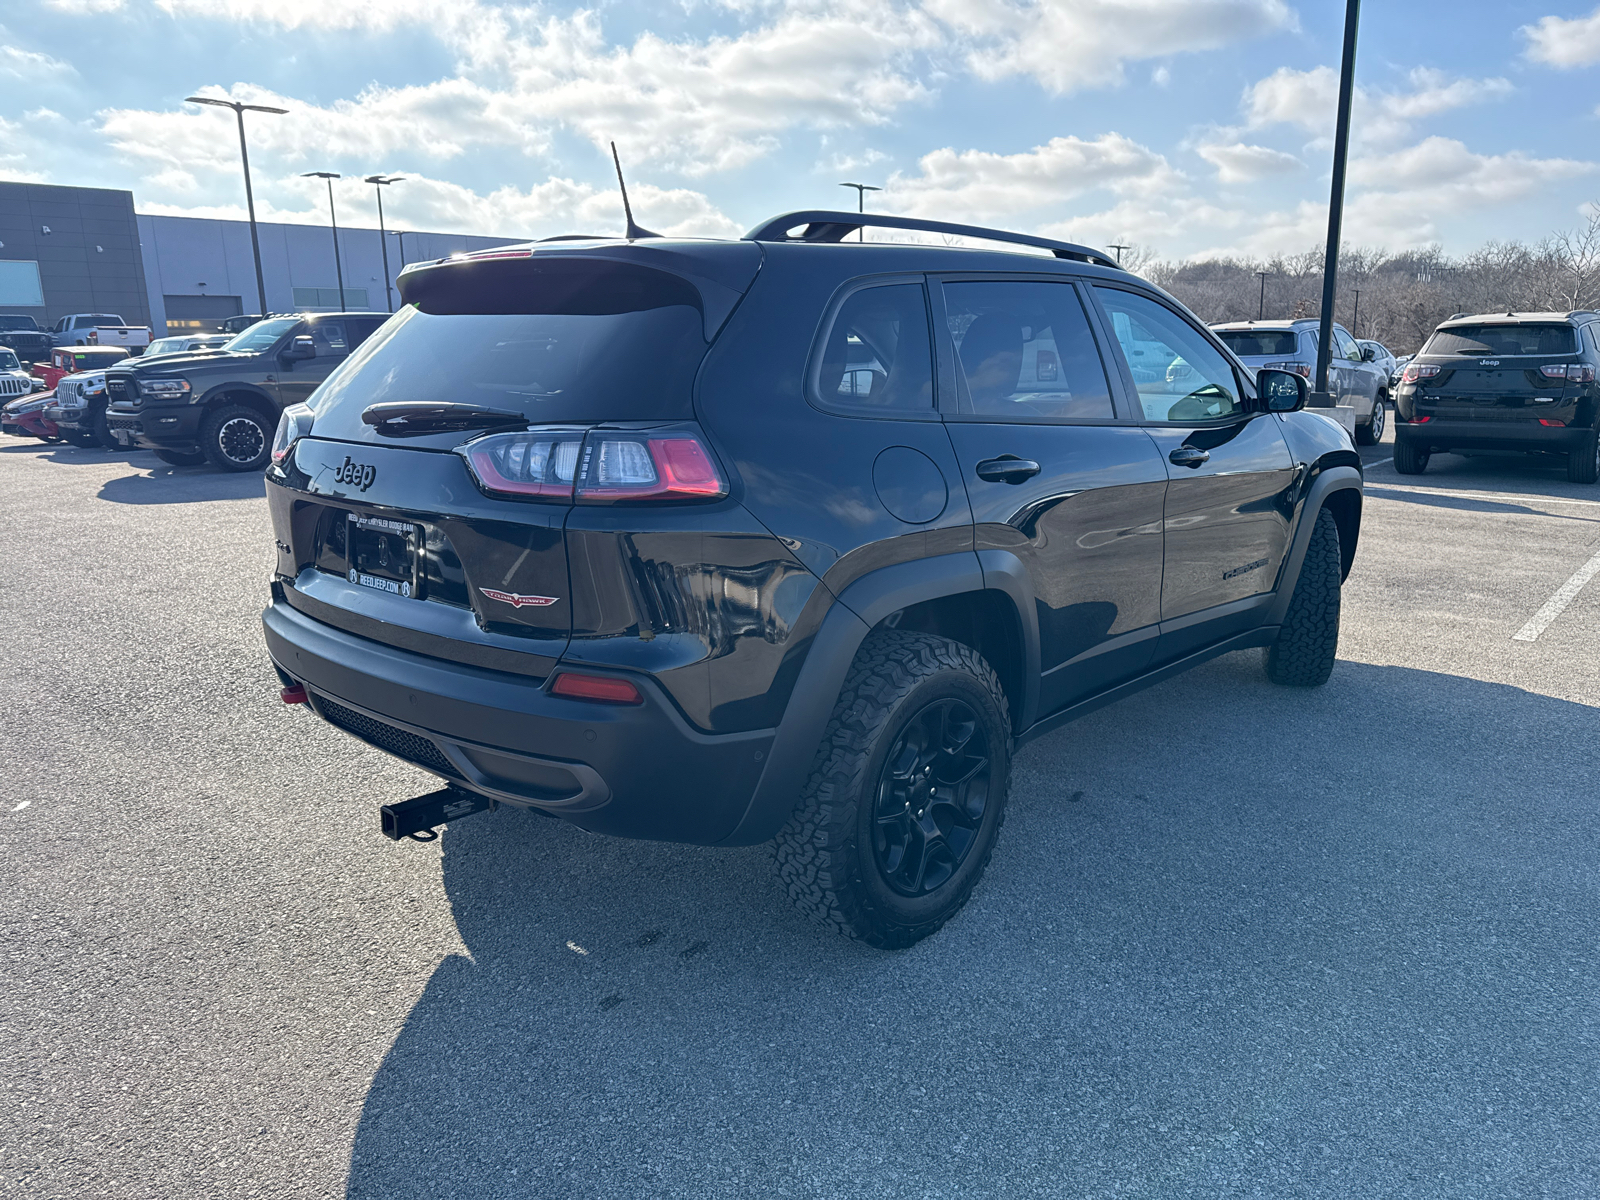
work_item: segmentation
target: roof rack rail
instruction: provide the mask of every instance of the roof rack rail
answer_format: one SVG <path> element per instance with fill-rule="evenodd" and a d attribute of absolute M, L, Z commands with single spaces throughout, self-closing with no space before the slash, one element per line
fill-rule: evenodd
<path fill-rule="evenodd" d="M 1571 310 L 1566 315 L 1568 319 L 1581 316 L 1595 316 L 1598 314 L 1593 310 Z"/>
<path fill-rule="evenodd" d="M 742 240 L 781 242 L 839 243 L 850 233 L 868 227 L 904 229 L 981 238 L 1050 250 L 1055 257 L 1085 262 L 1121 270 L 1120 265 L 1108 254 L 1085 246 L 1024 234 L 976 226 L 879 214 L 867 214 L 825 210 L 803 210 L 775 217 L 745 234 Z M 798 236 L 790 237 L 788 230 L 805 227 Z"/>

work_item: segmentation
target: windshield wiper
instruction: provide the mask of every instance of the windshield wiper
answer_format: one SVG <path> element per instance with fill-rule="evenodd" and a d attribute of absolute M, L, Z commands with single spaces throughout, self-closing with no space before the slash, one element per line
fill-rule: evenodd
<path fill-rule="evenodd" d="M 458 402 L 400 402 L 375 403 L 362 412 L 363 422 L 374 427 L 379 433 L 394 437 L 415 436 L 438 432 L 460 431 L 506 425 L 528 425 L 530 419 L 523 413 Z"/>

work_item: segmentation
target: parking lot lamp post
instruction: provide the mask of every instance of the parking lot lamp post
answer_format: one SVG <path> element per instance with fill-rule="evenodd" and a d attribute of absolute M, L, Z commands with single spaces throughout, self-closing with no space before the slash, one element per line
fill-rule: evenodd
<path fill-rule="evenodd" d="M 1116 262 L 1120 267 L 1121 261 L 1121 255 L 1124 250 L 1131 248 L 1131 244 L 1112 244 L 1108 247 L 1115 252 Z"/>
<path fill-rule="evenodd" d="M 255 269 L 258 288 L 259 314 L 264 317 L 268 311 L 264 288 L 264 280 L 251 181 L 243 117 L 243 111 L 250 111 L 282 115 L 290 110 L 267 106 L 252 105 L 206 97 L 190 96 L 184 102 L 230 108 L 235 111 L 237 119 Z"/>
<path fill-rule="evenodd" d="M 1323 407 L 1333 407 L 1334 399 L 1328 392 L 1328 378 L 1332 347 L 1332 330 L 1337 284 L 1338 257 L 1341 244 L 1342 220 L 1360 0 L 1347 0 L 1336 124 L 1322 302 L 1320 315 L 1315 388 L 1311 403 Z"/>
<path fill-rule="evenodd" d="M 318 177 L 326 180 L 328 188 L 334 252 L 340 302 L 339 309 L 342 313 L 346 309 L 345 294 L 342 278 L 342 267 L 340 262 L 335 205 L 332 184 L 333 180 L 342 178 L 341 174 L 328 172 L 303 173 L 302 177 Z"/>
<path fill-rule="evenodd" d="M 1352 314 L 1351 331 L 1355 337 L 1359 338 L 1359 327 L 1358 322 L 1360 289 L 1354 289 L 1354 302 Z"/>
<path fill-rule="evenodd" d="M 1264 297 L 1265 281 L 1273 272 L 1259 271 L 1255 272 L 1260 280 L 1260 292 L 1258 302 L 1258 320 L 1264 319 Z"/>
<path fill-rule="evenodd" d="M 866 190 L 881 191 L 881 187 L 852 182 L 842 182 L 839 186 L 855 188 L 858 193 L 858 212 L 864 213 L 864 194 Z M 858 240 L 864 242 L 864 228 L 858 230 Z"/>
<path fill-rule="evenodd" d="M 384 177 L 380 175 L 367 176 L 364 181 L 375 185 L 380 231 L 380 244 L 382 248 L 382 258 L 384 273 L 387 311 L 393 312 L 392 294 L 382 203 L 382 187 L 402 181 L 404 177 Z"/>

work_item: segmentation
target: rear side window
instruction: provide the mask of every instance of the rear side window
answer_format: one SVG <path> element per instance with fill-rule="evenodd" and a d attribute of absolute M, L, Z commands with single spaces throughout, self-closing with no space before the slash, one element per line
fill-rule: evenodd
<path fill-rule="evenodd" d="M 347 354 L 350 349 L 344 323 L 340 321 L 319 321 L 311 326 L 310 333 L 317 356 L 331 356 Z"/>
<path fill-rule="evenodd" d="M 958 388 L 962 411 L 978 416 L 1027 421 L 1107 420 L 1114 417 L 1106 373 L 1075 286 L 1069 283 L 1021 281 L 946 282 L 943 291 L 951 336 L 956 348 Z"/>
<path fill-rule="evenodd" d="M 692 380 L 707 349 L 698 291 L 682 278 L 654 269 L 596 259 L 519 259 L 469 263 L 438 268 L 403 284 L 408 306 L 366 339 L 310 400 L 320 414 L 347 409 L 354 419 L 372 403 L 444 399 L 522 412 L 534 423 L 692 417 Z"/>
<path fill-rule="evenodd" d="M 926 292 L 920 282 L 868 287 L 850 295 L 837 311 L 825 340 L 815 376 L 816 401 L 827 407 L 843 407 L 881 412 L 930 412 L 933 408 L 933 365 Z"/>
<path fill-rule="evenodd" d="M 1568 354 L 1578 352 L 1573 327 L 1563 324 L 1484 324 L 1472 326 L 1458 326 L 1434 332 L 1421 353 L 1431 355 L 1495 355 L 1499 356 Z"/>
<path fill-rule="evenodd" d="M 1292 330 L 1255 330 L 1245 331 L 1217 331 L 1218 338 L 1236 354 L 1242 357 L 1293 356 L 1298 353 L 1297 334 Z"/>

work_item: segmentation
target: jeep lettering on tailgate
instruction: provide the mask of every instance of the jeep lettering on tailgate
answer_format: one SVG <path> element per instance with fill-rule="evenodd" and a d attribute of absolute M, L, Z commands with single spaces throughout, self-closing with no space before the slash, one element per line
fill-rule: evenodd
<path fill-rule="evenodd" d="M 376 468 L 371 465 L 356 463 L 348 455 L 334 473 L 334 482 L 356 487 L 364 493 L 375 482 Z"/>

